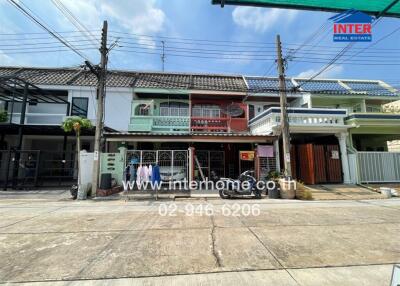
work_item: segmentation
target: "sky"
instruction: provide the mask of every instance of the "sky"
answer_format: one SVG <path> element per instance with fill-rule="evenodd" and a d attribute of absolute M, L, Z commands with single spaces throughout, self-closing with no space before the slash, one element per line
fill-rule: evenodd
<path fill-rule="evenodd" d="M 110 52 L 108 68 L 112 69 L 162 71 L 161 54 L 162 39 L 166 48 L 164 67 L 166 72 L 189 72 L 239 74 L 265 76 L 276 76 L 275 55 L 275 36 L 280 33 L 285 56 L 300 45 L 305 44 L 295 55 L 300 60 L 304 57 L 319 57 L 324 61 L 332 58 L 337 50 L 346 45 L 332 41 L 332 24 L 329 20 L 333 13 L 262 8 L 212 5 L 210 0 L 39 0 L 17 0 L 55 31 L 68 33 L 60 33 L 76 45 L 89 46 L 94 47 L 97 43 L 94 37 L 99 37 L 103 19 L 108 21 L 109 32 L 108 45 L 116 44 Z M 28 53 L 20 53 L 27 49 L 27 43 L 57 42 L 32 22 L 6 0 L 0 0 L 0 66 L 70 67 L 82 65 L 84 58 L 64 48 L 56 49 L 51 52 L 46 52 L 39 46 Z M 366 51 L 361 50 L 372 43 L 356 43 L 349 52 L 361 51 L 359 55 L 351 60 L 365 65 L 356 65 L 345 60 L 346 56 L 318 77 L 330 78 L 381 79 L 393 85 L 400 85 L 400 60 L 400 31 L 394 33 L 383 40 L 379 39 L 400 28 L 400 19 L 384 18 L 373 27 L 373 46 Z M 325 63 L 295 62 L 289 58 L 286 71 L 287 76 L 299 76 L 308 78 L 316 73 L 323 67 Z M 90 31 L 91 40 L 87 40 L 77 29 L 55 6 L 60 2 Z M 84 56 L 93 63 L 99 63 L 99 51 L 93 48 L 89 50 L 83 50 Z M 175 56 L 186 48 L 192 49 L 188 56 Z M 381 63 L 381 60 L 391 65 L 367 65 L 373 63 Z M 309 37 L 318 32 L 317 37 L 313 41 Z M 232 51 L 241 57 L 232 56 Z M 199 41 L 194 42 L 186 39 L 195 39 Z"/>

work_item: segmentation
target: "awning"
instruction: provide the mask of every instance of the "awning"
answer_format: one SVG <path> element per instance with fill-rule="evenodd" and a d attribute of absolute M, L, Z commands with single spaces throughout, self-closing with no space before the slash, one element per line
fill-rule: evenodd
<path fill-rule="evenodd" d="M 342 12 L 350 9 L 354 9 L 377 16 L 383 14 L 382 16 L 393 17 L 400 17 L 400 0 L 212 0 L 212 4 L 221 5 L 242 5 L 249 6 L 270 7 L 291 9 L 312 10 L 335 12 Z"/>
<path fill-rule="evenodd" d="M 134 132 L 105 132 L 104 134 L 106 141 L 113 142 L 111 141 L 117 142 L 121 141 L 132 142 L 201 142 L 224 143 L 272 143 L 276 138 L 275 136 L 259 135 L 253 135 L 249 133 L 193 133 L 189 134 L 177 133 L 156 133 Z"/>

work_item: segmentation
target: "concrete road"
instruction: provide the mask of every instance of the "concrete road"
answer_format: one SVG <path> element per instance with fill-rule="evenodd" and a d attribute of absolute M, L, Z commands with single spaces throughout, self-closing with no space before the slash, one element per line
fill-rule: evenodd
<path fill-rule="evenodd" d="M 0 195 L 0 283 L 15 282 L 36 285 L 267 285 L 389 285 L 393 263 L 400 263 L 400 200 L 336 201 L 308 202 L 277 200 L 232 200 L 228 201 L 196 199 L 175 201 L 100 201 L 75 201 L 43 196 L 20 197 Z"/>

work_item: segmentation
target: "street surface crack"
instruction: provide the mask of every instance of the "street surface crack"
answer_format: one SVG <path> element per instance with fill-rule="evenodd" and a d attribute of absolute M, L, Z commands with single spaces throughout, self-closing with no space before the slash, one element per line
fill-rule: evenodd
<path fill-rule="evenodd" d="M 212 240 L 211 247 L 212 253 L 215 259 L 217 267 L 222 267 L 222 261 L 220 256 L 216 248 L 215 242 L 216 242 L 215 232 L 215 228 L 216 228 L 214 220 L 214 216 L 209 217 L 211 218 L 212 227 L 211 230 L 211 242 Z"/>

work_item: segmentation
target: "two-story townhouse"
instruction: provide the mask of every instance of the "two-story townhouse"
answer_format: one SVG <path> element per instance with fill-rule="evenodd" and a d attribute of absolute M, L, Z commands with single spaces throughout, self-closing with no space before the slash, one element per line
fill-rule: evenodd
<path fill-rule="evenodd" d="M 310 80 L 299 78 L 292 78 L 285 81 L 288 92 L 288 108 L 291 136 L 292 150 L 292 173 L 298 178 L 308 183 L 359 182 L 371 182 L 400 181 L 400 175 L 397 160 L 398 154 L 392 153 L 388 155 L 388 143 L 400 138 L 399 116 L 398 111 L 383 107 L 390 103 L 398 100 L 400 95 L 398 91 L 389 85 L 381 81 L 371 80 L 348 80 L 326 79 Z M 269 109 L 262 111 L 250 120 L 250 128 L 254 134 L 278 134 L 280 122 L 280 108 L 272 104 Z M 268 78 L 246 77 L 250 90 L 250 98 L 258 98 L 269 94 L 273 97 L 277 96 L 276 91 L 278 87 L 276 79 Z M 353 154 L 357 155 L 354 160 L 349 160 Z M 260 103 L 253 108 L 260 109 Z M 370 153 L 374 151 L 383 153 Z"/>
<path fill-rule="evenodd" d="M 247 87 L 242 76 L 228 75 L 174 73 L 138 73 L 133 84 L 133 97 L 129 127 L 127 132 L 106 132 L 109 151 L 115 151 L 122 141 L 127 148 L 127 163 L 131 162 L 133 157 L 136 165 L 158 162 L 161 166 L 162 174 L 172 174 L 172 177 L 179 177 L 181 173 L 187 173 L 189 168 L 185 165 L 188 147 L 194 150 L 195 159 L 189 160 L 189 164 L 193 164 L 194 178 L 208 177 L 213 170 L 218 176 L 235 177 L 241 172 L 249 168 L 255 169 L 255 160 L 240 157 L 241 152 L 248 151 L 253 153 L 257 145 L 267 144 L 271 146 L 275 137 L 267 135 L 254 135 L 249 132 L 248 125 L 248 106 L 244 102 L 247 92 Z M 274 161 L 271 157 L 268 169 L 264 168 L 265 172 L 276 168 Z M 175 161 L 175 155 L 180 156 Z"/>
<path fill-rule="evenodd" d="M 68 116 L 82 116 L 94 121 L 96 110 L 96 78 L 88 72 L 80 69 L 39 68 L 1 67 L 0 72 L 0 97 L 1 107 L 7 114 L 6 120 L 0 123 L 1 136 L 0 141 L 0 177 L 1 185 L 19 184 L 21 180 L 24 185 L 69 185 L 76 176 L 76 154 L 75 135 L 71 133 L 65 133 L 60 126 L 64 119 Z M 124 129 L 129 119 L 130 104 L 132 97 L 132 91 L 129 80 L 121 76 L 115 77 L 110 75 L 107 82 L 109 95 L 106 99 L 106 106 L 117 107 L 120 112 L 117 116 L 106 111 L 105 116 L 105 130 Z M 90 152 L 93 148 L 93 141 L 94 129 L 82 131 L 82 148 Z M 28 170 L 27 165 L 35 166 L 34 171 Z M 29 177 L 35 177 L 27 180 L 23 177 L 29 172 Z"/>

